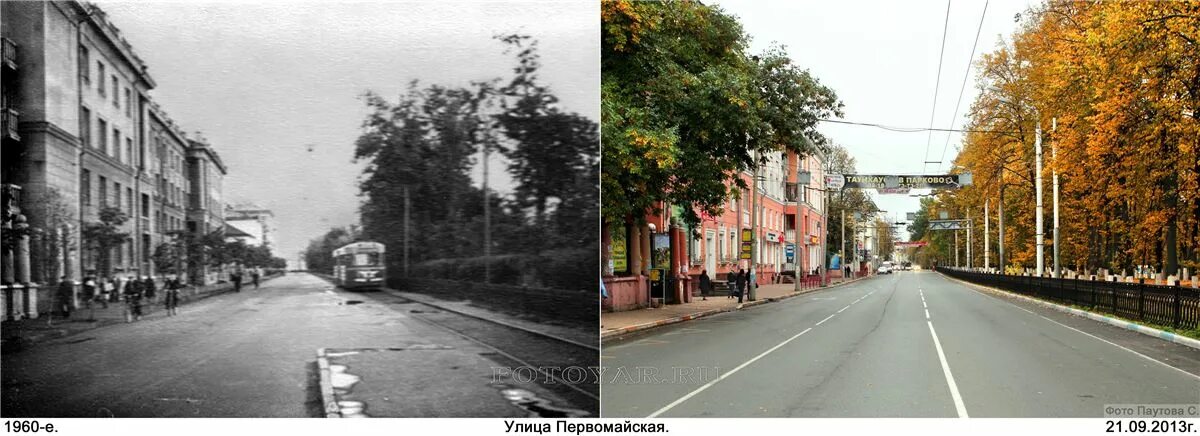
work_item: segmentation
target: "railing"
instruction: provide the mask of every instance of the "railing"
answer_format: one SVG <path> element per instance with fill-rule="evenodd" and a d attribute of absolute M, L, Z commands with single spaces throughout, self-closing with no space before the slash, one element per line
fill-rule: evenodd
<path fill-rule="evenodd" d="M 1090 308 L 1095 311 L 1109 313 L 1127 319 L 1185 330 L 1196 329 L 1200 323 L 1200 291 L 1190 288 L 1140 283 L 1135 283 L 1009 275 L 969 271 L 951 268 L 937 268 L 938 272 L 957 279 L 1051 301 Z"/>

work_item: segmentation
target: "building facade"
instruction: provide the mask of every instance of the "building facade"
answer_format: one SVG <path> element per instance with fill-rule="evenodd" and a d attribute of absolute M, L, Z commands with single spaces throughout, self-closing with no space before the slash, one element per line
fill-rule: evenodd
<path fill-rule="evenodd" d="M 2 116 L 5 229 L 13 238 L 5 238 L 4 257 L 5 317 L 35 316 L 51 307 L 50 289 L 65 279 L 74 285 L 89 274 L 128 276 L 157 274 L 152 255 L 169 230 L 185 228 L 190 185 L 185 161 L 194 147 L 153 102 L 149 93 L 156 85 L 146 66 L 99 6 L 77 1 L 50 1 L 42 2 L 0 2 L 0 35 L 3 45 Z M 102 249 L 97 243 L 96 231 L 102 224 L 101 216 L 114 217 L 115 233 L 128 235 L 124 241 Z M 220 198 L 220 182 L 206 186 L 208 198 Z M 207 143 L 202 153 L 217 156 Z"/>
<path fill-rule="evenodd" d="M 738 174 L 746 186 L 756 188 L 757 199 L 751 195 L 751 189 L 743 189 L 725 204 L 720 215 L 714 216 L 695 210 L 701 221 L 695 227 L 684 225 L 683 210 L 677 207 L 662 207 L 665 213 L 646 215 L 642 224 L 610 223 L 603 230 L 602 240 L 606 263 L 603 280 L 610 297 L 603 303 L 607 310 L 621 311 L 646 307 L 655 298 L 662 298 L 666 304 L 688 302 L 702 272 L 714 280 L 723 281 L 732 273 L 753 267 L 759 285 L 781 281 L 785 272 L 794 277 L 798 266 L 800 277 L 819 273 L 823 253 L 821 244 L 826 234 L 824 228 L 825 188 L 822 155 L 800 156 L 793 153 L 780 152 L 766 157 L 766 163 L 759 170 L 757 187 L 753 183 L 754 175 L 748 171 Z M 650 270 L 668 271 L 671 280 L 667 290 L 656 294 L 647 282 L 661 275 Z M 754 235 L 747 258 L 742 254 L 747 232 Z M 809 183 L 801 185 L 797 183 L 798 173 L 810 173 Z M 732 191 L 737 189 L 732 180 L 727 185 Z"/>

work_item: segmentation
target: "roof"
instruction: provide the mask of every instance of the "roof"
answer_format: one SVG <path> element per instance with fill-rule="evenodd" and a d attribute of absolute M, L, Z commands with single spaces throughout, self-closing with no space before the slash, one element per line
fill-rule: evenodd
<path fill-rule="evenodd" d="M 382 253 L 386 250 L 384 244 L 375 242 L 364 241 L 348 244 L 333 251 L 333 256 L 339 256 L 345 254 L 353 254 L 363 252 Z"/>
<path fill-rule="evenodd" d="M 227 237 L 235 237 L 233 238 L 248 237 L 253 238 L 254 236 L 231 225 L 225 222 L 224 227 L 224 235 Z"/>

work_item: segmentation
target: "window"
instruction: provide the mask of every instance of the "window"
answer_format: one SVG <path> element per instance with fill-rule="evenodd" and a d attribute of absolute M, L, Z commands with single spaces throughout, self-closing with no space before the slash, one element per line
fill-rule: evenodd
<path fill-rule="evenodd" d="M 121 155 L 121 140 L 120 142 L 121 135 L 119 130 L 114 125 L 113 130 L 113 145 L 112 156 L 117 157 L 119 161 L 124 161 Z"/>
<path fill-rule="evenodd" d="M 113 75 L 111 77 L 113 100 L 113 106 L 118 108 L 120 107 L 119 88 L 119 84 L 117 76 Z"/>
<path fill-rule="evenodd" d="M 149 217 L 150 206 L 150 202 L 148 194 L 142 194 L 141 202 L 141 213 L 142 217 Z"/>
<path fill-rule="evenodd" d="M 125 105 L 126 113 L 127 117 L 132 117 L 131 89 L 127 87 L 124 90 L 125 101 Z"/>
<path fill-rule="evenodd" d="M 128 137 L 126 139 L 126 158 L 129 164 L 132 165 L 133 149 L 132 138 Z"/>
<path fill-rule="evenodd" d="M 379 264 L 379 253 L 355 253 L 353 266 L 375 266 Z"/>
<path fill-rule="evenodd" d="M 98 75 L 98 85 L 97 90 L 100 96 L 103 98 L 106 96 L 105 85 L 103 78 L 105 77 L 105 66 L 101 61 L 97 61 Z"/>
<path fill-rule="evenodd" d="M 81 45 L 79 47 L 78 62 L 79 74 L 83 84 L 90 85 L 90 56 L 89 51 L 85 46 Z"/>
<path fill-rule="evenodd" d="M 121 197 L 122 192 L 120 183 L 114 182 L 114 205 L 119 208 L 122 204 Z"/>
<path fill-rule="evenodd" d="M 91 194 L 90 171 L 86 169 L 81 171 L 80 190 L 81 200 L 84 205 L 89 206 L 91 205 Z"/>
<path fill-rule="evenodd" d="M 107 178 L 103 176 L 99 176 L 99 191 L 100 203 L 99 203 L 102 208 L 107 207 L 108 201 L 107 182 Z"/>
<path fill-rule="evenodd" d="M 107 137 L 108 139 L 108 131 L 107 122 L 102 119 L 98 119 L 99 144 L 99 148 L 103 154 L 107 154 L 109 153 Z"/>
<path fill-rule="evenodd" d="M 92 146 L 91 115 L 91 113 L 89 109 L 85 107 L 81 107 L 80 120 L 80 135 L 83 146 Z"/>
<path fill-rule="evenodd" d="M 132 215 L 134 211 L 134 196 L 133 192 L 131 188 L 127 188 L 127 214 Z"/>

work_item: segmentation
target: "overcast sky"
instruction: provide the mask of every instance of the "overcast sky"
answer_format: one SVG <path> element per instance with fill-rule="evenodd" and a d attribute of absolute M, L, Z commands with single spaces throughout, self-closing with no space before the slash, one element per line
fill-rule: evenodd
<path fill-rule="evenodd" d="M 215 147 L 230 170 L 223 187 L 227 202 L 252 202 L 274 211 L 278 231 L 276 255 L 290 259 L 328 228 L 357 222 L 359 166 L 351 162 L 354 143 L 366 112 L 359 96 L 369 89 L 393 100 L 411 79 L 454 86 L 510 74 L 514 61 L 492 35 L 520 31 L 539 39 L 544 70 L 540 76 L 560 98 L 563 107 L 598 121 L 599 99 L 599 2 L 552 1 L 305 3 L 272 1 L 263 3 L 199 2 L 138 3 L 99 2 L 145 62 L 158 87 L 150 93 L 188 134 L 199 129 Z M 492 166 L 492 185 L 509 192 L 512 185 L 497 163 Z"/>
<path fill-rule="evenodd" d="M 953 0 L 946 28 L 947 1 L 816 1 L 808 0 L 763 2 L 738 0 L 714 2 L 725 10 L 739 17 L 747 33 L 753 37 L 752 51 L 761 51 L 774 42 L 783 43 L 799 66 L 810 70 L 822 83 L 834 89 L 845 105 L 845 120 L 903 127 L 929 127 L 936 86 L 938 90 L 933 122 L 935 128 L 961 128 L 975 94 L 975 70 L 971 70 L 956 118 L 954 112 L 985 4 L 983 0 Z M 819 131 L 845 147 L 857 161 L 857 171 L 865 174 L 946 174 L 962 139 L 958 133 L 903 133 L 874 128 L 823 123 Z M 1017 26 L 1013 17 L 1035 3 L 1027 0 L 1002 0 L 988 3 L 974 59 L 995 49 L 1001 38 L 1009 39 Z M 897 220 L 904 220 L 906 212 L 916 212 L 920 199 L 907 196 L 874 194 L 878 206 Z M 947 33 L 938 87 L 938 65 L 944 27 Z M 925 160 L 945 163 L 924 165 Z"/>

